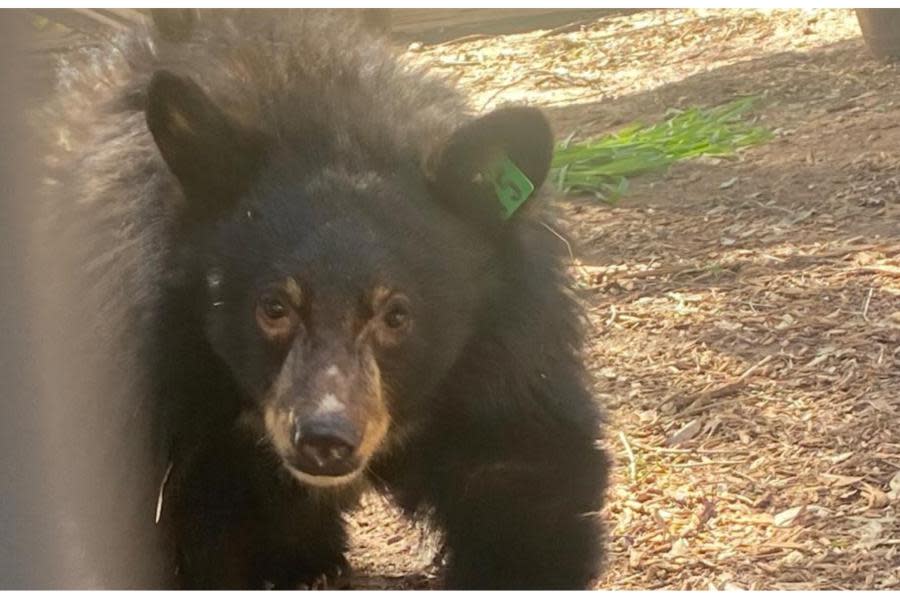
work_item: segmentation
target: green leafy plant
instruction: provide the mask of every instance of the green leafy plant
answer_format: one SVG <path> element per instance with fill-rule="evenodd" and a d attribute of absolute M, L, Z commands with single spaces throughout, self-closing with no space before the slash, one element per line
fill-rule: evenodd
<path fill-rule="evenodd" d="M 605 201 L 613 202 L 628 190 L 628 178 L 644 173 L 664 170 L 674 162 L 701 156 L 731 156 L 740 148 L 762 143 L 772 138 L 772 133 L 744 117 L 758 98 L 746 97 L 710 109 L 692 108 L 684 110 L 669 109 L 666 120 L 651 126 L 631 125 L 611 135 L 575 142 L 570 137 L 558 146 L 553 161 L 553 177 L 558 188 L 563 192 L 590 193 Z"/>

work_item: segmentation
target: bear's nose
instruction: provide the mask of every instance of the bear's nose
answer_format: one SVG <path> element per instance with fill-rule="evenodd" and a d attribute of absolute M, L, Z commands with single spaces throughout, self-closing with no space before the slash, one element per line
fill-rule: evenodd
<path fill-rule="evenodd" d="M 293 463 L 295 467 L 304 472 L 313 475 L 334 477 L 348 474 L 359 468 L 358 459 L 353 455 L 360 441 L 355 427 L 345 419 L 333 418 L 305 420 L 294 424 L 293 438 L 295 450 Z"/>

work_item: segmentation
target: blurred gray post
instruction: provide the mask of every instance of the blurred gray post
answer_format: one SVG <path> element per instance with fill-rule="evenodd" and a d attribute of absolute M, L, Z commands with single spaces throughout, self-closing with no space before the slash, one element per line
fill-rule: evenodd
<path fill-rule="evenodd" d="M 53 568 L 54 558 L 49 550 L 52 533 L 42 520 L 47 499 L 42 492 L 38 473 L 39 461 L 34 448 L 34 440 L 38 434 L 39 365 L 34 364 L 35 324 L 31 303 L 32 291 L 27 262 L 28 234 L 32 206 L 28 193 L 32 170 L 24 140 L 24 129 L 21 116 L 25 101 L 20 51 L 24 44 L 23 34 L 17 20 L 0 11 L 0 156 L 0 238 L 2 245 L 0 256 L 0 409 L 0 565 L 0 588 L 20 588 L 38 585 L 40 572 Z"/>
<path fill-rule="evenodd" d="M 104 367 L 104 359 L 87 358 L 79 351 L 92 337 L 90 319 L 82 319 L 86 307 L 76 301 L 91 282 L 82 282 L 78 271 L 55 259 L 71 250 L 72 237 L 60 241 L 37 235 L 39 162 L 36 146 L 30 144 L 23 110 L 34 100 L 28 95 L 34 78 L 25 51 L 29 31 L 22 11 L 0 10 L 0 284 L 0 588 L 131 588 L 164 587 L 170 584 L 171 569 L 161 558 L 159 534 L 154 524 L 153 511 L 159 478 L 146 406 L 141 406 L 141 377 Z M 119 349 L 100 349 L 99 356 Z"/>

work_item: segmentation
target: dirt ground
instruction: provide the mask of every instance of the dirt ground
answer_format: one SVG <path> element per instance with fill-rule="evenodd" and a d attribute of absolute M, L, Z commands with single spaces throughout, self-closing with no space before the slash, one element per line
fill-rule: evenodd
<path fill-rule="evenodd" d="M 597 589 L 900 589 L 900 103 L 900 68 L 869 58 L 852 11 L 722 11 L 666 10 L 606 18 L 572 28 L 410 47 L 409 54 L 460 80 L 480 109 L 511 101 L 532 103 L 548 110 L 559 137 L 601 134 L 633 121 L 653 122 L 673 107 L 715 105 L 745 94 L 761 94 L 756 115 L 777 137 L 730 160 L 702 159 L 675 165 L 668 173 L 634 179 L 628 194 L 614 207 L 589 198 L 568 197 L 555 200 L 564 236 L 572 247 L 572 275 L 588 314 L 590 339 L 586 351 L 599 397 L 610 414 L 604 440 L 616 462 L 603 520 L 608 524 L 608 561 Z M 355 588 L 437 587 L 440 581 L 435 538 L 403 521 L 383 500 L 372 498 L 351 516 Z"/>

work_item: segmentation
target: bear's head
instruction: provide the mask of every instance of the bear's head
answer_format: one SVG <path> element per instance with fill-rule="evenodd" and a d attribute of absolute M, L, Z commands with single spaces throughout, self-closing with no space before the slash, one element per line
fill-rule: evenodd
<path fill-rule="evenodd" d="M 148 127 L 164 161 L 182 188 L 184 198 L 179 243 L 191 255 L 192 273 L 203 291 L 197 305 L 209 346 L 231 372 L 272 447 L 295 478 L 315 486 L 336 486 L 356 479 L 376 453 L 388 452 L 427 417 L 429 399 L 460 357 L 476 329 L 485 327 L 485 306 L 503 283 L 499 257 L 515 223 L 504 220 L 489 166 L 505 156 L 538 188 L 546 177 L 552 154 L 552 134 L 541 112 L 528 108 L 503 108 L 466 123 L 440 143 L 430 156 L 405 156 L 395 148 L 354 148 L 345 135 L 320 123 L 318 138 L 301 140 L 256 130 L 223 111 L 190 79 L 162 71 L 155 74 L 148 89 L 146 111 Z"/>

